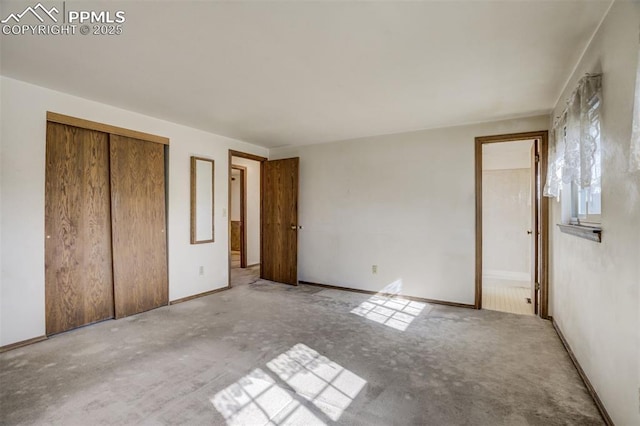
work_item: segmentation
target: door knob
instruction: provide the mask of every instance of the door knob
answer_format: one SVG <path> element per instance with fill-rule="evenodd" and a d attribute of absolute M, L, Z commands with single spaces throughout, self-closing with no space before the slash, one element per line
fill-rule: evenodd
<path fill-rule="evenodd" d="M 531 232 L 533 231 L 529 230 L 528 229 L 527 234 L 531 235 L 533 233 Z"/>
<path fill-rule="evenodd" d="M 294 230 L 298 229 L 297 228 L 297 226 L 295 225 L 291 225 L 291 229 Z"/>

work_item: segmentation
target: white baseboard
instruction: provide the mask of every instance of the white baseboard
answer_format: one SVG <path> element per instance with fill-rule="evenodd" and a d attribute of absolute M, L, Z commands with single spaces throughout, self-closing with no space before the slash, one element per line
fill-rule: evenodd
<path fill-rule="evenodd" d="M 483 279 L 495 279 L 502 280 L 523 281 L 530 282 L 531 278 L 530 273 L 526 272 L 504 271 L 500 270 L 483 270 Z"/>

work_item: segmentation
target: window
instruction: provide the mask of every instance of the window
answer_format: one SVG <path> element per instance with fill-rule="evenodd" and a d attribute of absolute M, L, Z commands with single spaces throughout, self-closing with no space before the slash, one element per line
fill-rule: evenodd
<path fill-rule="evenodd" d="M 588 74 L 579 81 L 578 86 L 567 101 L 567 107 L 556 119 L 553 125 L 549 147 L 549 162 L 543 196 L 560 198 L 561 191 L 567 195 L 562 199 L 563 211 L 570 214 L 569 222 L 557 224 L 562 232 L 601 243 L 601 177 L 602 173 L 601 164 L 602 145 L 601 132 L 602 76 Z"/>
<path fill-rule="evenodd" d="M 579 224 L 583 223 L 587 224 L 600 223 L 601 205 L 601 194 L 599 193 L 594 194 L 589 188 L 580 188 L 574 183 L 572 183 L 571 194 L 571 199 L 572 223 Z"/>
<path fill-rule="evenodd" d="M 591 225 L 600 223 L 601 207 L 601 148 L 600 125 L 600 92 L 596 91 L 588 98 L 583 100 L 581 111 L 581 135 L 580 146 L 581 168 L 589 173 L 582 173 L 579 181 L 571 180 L 571 223 Z M 566 125 L 564 133 L 566 138 Z"/>

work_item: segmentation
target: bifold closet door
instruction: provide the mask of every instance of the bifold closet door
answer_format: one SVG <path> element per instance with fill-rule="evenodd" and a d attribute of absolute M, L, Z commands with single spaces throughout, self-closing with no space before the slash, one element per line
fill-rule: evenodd
<path fill-rule="evenodd" d="M 109 318 L 114 316 L 112 269 L 109 165 L 109 142 L 107 134 L 60 124 L 48 122 L 46 144 L 45 237 L 45 284 L 46 334 L 50 335 Z"/>
<path fill-rule="evenodd" d="M 168 304 L 168 289 L 165 220 L 165 168 L 164 145 L 116 135 L 110 135 L 111 195 L 115 313 L 117 319 Z"/>

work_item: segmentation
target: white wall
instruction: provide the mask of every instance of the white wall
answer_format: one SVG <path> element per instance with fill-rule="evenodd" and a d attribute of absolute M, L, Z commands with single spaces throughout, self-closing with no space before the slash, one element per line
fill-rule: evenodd
<path fill-rule="evenodd" d="M 474 302 L 475 243 L 474 137 L 548 129 L 548 116 L 531 118 L 364 138 L 345 142 L 271 150 L 271 159 L 300 156 L 299 224 L 305 227 L 299 233 L 299 256 L 298 271 L 300 280 L 377 291 L 397 280 L 402 280 L 402 293 L 407 295 L 470 304 Z M 372 274 L 373 264 L 378 265 L 378 274 Z"/>
<path fill-rule="evenodd" d="M 227 217 L 223 215 L 228 205 L 228 148 L 265 156 L 266 150 L 249 144 L 80 98 L 3 77 L 0 79 L 1 103 L 1 189 L 2 199 L 0 228 L 2 235 L 0 250 L 2 265 L 0 288 L 0 346 L 43 335 L 45 331 L 44 240 L 44 213 L 46 110 L 168 137 L 171 141 L 169 153 L 168 243 L 169 277 L 169 296 L 172 300 L 226 286 L 228 282 L 228 234 Z M 215 159 L 215 244 L 190 245 L 190 155 L 195 155 Z M 204 275 L 199 277 L 199 268 L 204 265 Z"/>
<path fill-rule="evenodd" d="M 483 194 L 483 277 L 490 279 L 492 285 L 499 284 L 496 280 L 507 280 L 510 285 L 512 281 L 521 281 L 520 285 L 529 287 L 531 280 L 531 236 L 526 233 L 531 229 L 531 168 L 521 169 L 484 170 L 482 186 Z M 489 280 L 484 280 L 482 285 L 489 284 Z"/>
<path fill-rule="evenodd" d="M 640 25 L 640 2 L 616 1 L 583 57 L 553 113 L 553 118 L 560 113 L 568 96 L 584 73 L 603 72 L 602 137 L 603 158 L 602 165 L 602 243 L 596 243 L 559 232 L 555 224 L 561 223 L 561 205 L 553 200 L 551 204 L 552 215 L 551 238 L 552 251 L 550 277 L 553 316 L 615 423 L 619 425 L 640 425 L 640 403 L 638 397 L 640 383 L 640 173 L 628 173 L 628 165 L 635 72 L 638 55 L 638 29 Z M 569 199 L 563 194 L 563 204 Z"/>
<path fill-rule="evenodd" d="M 533 140 L 529 140 L 517 141 L 483 144 L 483 149 L 482 154 L 483 158 L 482 163 L 483 170 L 523 169 L 531 167 L 531 152 Z"/>
<path fill-rule="evenodd" d="M 246 219 L 247 223 L 246 229 L 247 235 L 247 265 L 252 265 L 260 263 L 260 169 L 260 163 L 257 161 L 236 157 L 232 157 L 232 164 L 246 167 L 247 203 L 247 215 Z"/>

